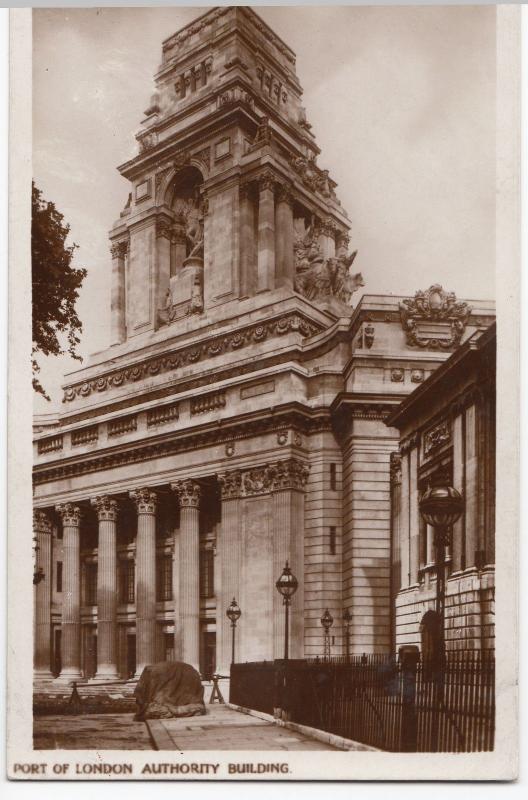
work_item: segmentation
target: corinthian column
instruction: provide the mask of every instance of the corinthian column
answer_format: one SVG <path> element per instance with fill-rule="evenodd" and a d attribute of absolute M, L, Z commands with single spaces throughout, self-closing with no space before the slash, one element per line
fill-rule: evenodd
<path fill-rule="evenodd" d="M 274 175 L 270 172 L 266 172 L 259 179 L 259 198 L 258 231 L 257 278 L 257 291 L 269 290 L 274 288 L 275 265 L 275 221 L 274 198 Z"/>
<path fill-rule="evenodd" d="M 280 576 L 287 560 L 299 583 L 298 589 L 293 597 L 290 611 L 291 617 L 290 658 L 303 658 L 304 652 L 304 493 L 309 471 L 307 467 L 297 459 L 292 458 L 270 465 L 270 471 L 274 510 L 273 523 L 273 573 L 276 579 Z M 284 650 L 284 610 L 282 598 L 278 592 L 273 592 L 273 629 L 274 633 L 273 652 L 274 659 L 283 658 Z"/>
<path fill-rule="evenodd" d="M 35 587 L 35 617 L 34 640 L 34 673 L 35 679 L 51 679 L 51 597 L 52 575 L 51 542 L 52 526 L 46 514 L 38 509 L 33 511 L 33 525 L 36 547 L 36 574 L 40 578 Z"/>
<path fill-rule="evenodd" d="M 96 509 L 98 514 L 99 530 L 98 545 L 97 590 L 98 615 L 97 620 L 97 666 L 96 679 L 103 680 L 110 680 L 118 677 L 117 660 L 117 524 L 118 505 L 116 501 L 107 496 L 98 496 L 90 501 Z"/>
<path fill-rule="evenodd" d="M 131 499 L 135 502 L 138 516 L 137 525 L 136 552 L 136 677 L 140 676 L 145 666 L 156 662 L 156 657 L 156 508 L 157 498 L 156 493 L 147 488 L 140 488 L 130 492 Z"/>
<path fill-rule="evenodd" d="M 240 602 L 241 537 L 241 508 L 242 477 L 239 470 L 233 470 L 218 476 L 218 480 L 221 488 L 221 526 L 217 549 L 219 556 L 221 574 L 219 604 L 217 610 L 217 671 L 221 674 L 228 675 L 231 661 L 231 624 L 225 613 L 233 598 Z M 237 659 L 237 650 L 234 657 Z"/>
<path fill-rule="evenodd" d="M 294 241 L 293 198 L 289 187 L 284 185 L 279 188 L 276 200 L 275 233 L 276 263 L 276 282 L 278 286 L 286 286 L 293 289 L 294 277 L 294 252 L 293 247 Z"/>
<path fill-rule="evenodd" d="M 63 592 L 61 653 L 62 669 L 58 680 L 67 682 L 81 678 L 81 635 L 80 612 L 80 528 L 81 512 L 79 507 L 69 503 L 57 505 L 56 510 L 62 519 L 63 527 Z"/>
<path fill-rule="evenodd" d="M 118 344 L 124 342 L 126 338 L 126 299 L 125 295 L 126 289 L 125 262 L 125 258 L 128 251 L 128 240 L 122 240 L 111 244 L 112 265 L 111 286 L 111 344 Z"/>
<path fill-rule="evenodd" d="M 197 482 L 190 480 L 184 480 L 171 484 L 171 488 L 178 496 L 180 507 L 180 544 L 179 548 L 180 576 L 179 584 L 180 598 L 180 623 L 182 660 L 199 670 L 199 620 L 200 602 L 199 579 L 199 505 L 201 490 Z"/>

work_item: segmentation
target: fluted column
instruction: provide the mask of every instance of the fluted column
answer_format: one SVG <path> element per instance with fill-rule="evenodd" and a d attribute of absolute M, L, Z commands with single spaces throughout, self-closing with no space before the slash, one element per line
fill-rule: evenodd
<path fill-rule="evenodd" d="M 122 240 L 111 244 L 112 265 L 111 286 L 111 344 L 118 344 L 124 342 L 126 338 L 126 285 L 125 260 L 128 250 L 128 240 Z"/>
<path fill-rule="evenodd" d="M 36 679 L 51 679 L 51 602 L 52 568 L 51 550 L 52 536 L 52 527 L 48 516 L 40 510 L 33 510 L 33 526 L 36 548 L 36 565 L 37 574 L 42 576 L 35 588 L 34 666 L 34 675 Z"/>
<path fill-rule="evenodd" d="M 178 496 L 180 507 L 180 544 L 179 548 L 180 574 L 179 588 L 180 592 L 180 619 L 182 660 L 199 670 L 199 621 L 200 601 L 199 578 L 199 506 L 201 491 L 199 484 L 191 480 L 184 480 L 171 484 L 171 488 Z"/>
<path fill-rule="evenodd" d="M 136 677 L 140 676 L 145 666 L 156 662 L 156 510 L 157 498 L 156 493 L 147 488 L 140 488 L 130 492 L 131 499 L 135 502 L 138 516 L 137 525 L 136 552 Z"/>
<path fill-rule="evenodd" d="M 117 525 L 118 505 L 116 501 L 107 496 L 97 496 L 90 501 L 98 513 L 99 532 L 98 540 L 97 593 L 98 614 L 97 619 L 97 666 L 96 679 L 103 680 L 110 680 L 118 677 L 117 654 Z"/>
<path fill-rule="evenodd" d="M 70 503 L 57 505 L 56 509 L 62 519 L 63 527 L 63 592 L 61 653 L 62 668 L 58 681 L 64 681 L 78 680 L 82 675 L 81 670 L 81 634 L 80 611 L 80 531 L 81 511 L 79 507 Z"/>
<path fill-rule="evenodd" d="M 308 475 L 308 469 L 302 462 L 292 458 L 270 465 L 271 489 L 273 493 L 274 526 L 273 531 L 273 572 L 274 580 L 278 579 L 287 560 L 299 584 L 297 591 L 293 597 L 290 609 L 290 641 L 289 654 L 291 658 L 304 658 L 304 491 Z M 273 594 L 273 658 L 283 658 L 284 652 L 285 619 L 283 601 L 281 596 L 276 590 Z"/>
<path fill-rule="evenodd" d="M 276 203 L 275 232 L 276 262 L 276 285 L 293 288 L 294 276 L 294 240 L 293 199 L 290 187 L 283 185 L 278 188 Z"/>
<path fill-rule="evenodd" d="M 231 641 L 232 633 L 231 624 L 225 613 L 234 597 L 240 603 L 241 538 L 241 503 L 242 477 L 239 470 L 233 470 L 217 476 L 221 489 L 221 525 L 219 539 L 217 543 L 217 551 L 219 555 L 221 575 L 221 588 L 217 610 L 217 670 L 220 674 L 229 675 L 231 659 Z M 240 643 L 240 628 L 244 623 L 243 616 L 237 625 L 235 646 Z M 238 659 L 240 649 L 236 647 L 234 659 Z"/>
<path fill-rule="evenodd" d="M 275 182 L 273 174 L 268 171 L 259 177 L 259 198 L 258 231 L 257 278 L 257 291 L 269 290 L 274 288 L 275 267 L 275 224 L 274 191 Z"/>

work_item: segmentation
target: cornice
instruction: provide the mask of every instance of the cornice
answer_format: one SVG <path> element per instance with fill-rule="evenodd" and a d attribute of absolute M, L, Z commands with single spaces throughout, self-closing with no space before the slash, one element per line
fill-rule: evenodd
<path fill-rule="evenodd" d="M 272 432 L 282 431 L 287 428 L 292 428 L 306 434 L 314 433 L 324 430 L 332 430 L 332 424 L 329 412 L 325 409 L 313 410 L 295 403 L 276 410 L 271 416 L 269 412 L 254 413 L 239 416 L 232 421 L 215 422 L 195 427 L 189 430 L 169 433 L 150 439 L 107 448 L 96 453 L 83 455 L 35 466 L 33 470 L 34 483 L 38 485 L 57 480 L 64 479 L 108 469 L 191 451 L 204 447 L 246 439 Z"/>
<path fill-rule="evenodd" d="M 93 379 L 72 384 L 64 387 L 63 403 L 71 402 L 77 397 L 87 397 L 93 393 L 103 393 L 109 389 L 135 383 L 145 378 L 168 372 L 197 363 L 205 359 L 213 358 L 224 354 L 229 351 L 239 350 L 273 337 L 278 337 L 293 332 L 299 332 L 305 339 L 325 329 L 323 326 L 297 312 L 290 312 L 277 319 L 257 323 L 238 329 L 231 333 L 213 336 L 205 341 L 175 349 L 166 354 L 153 356 L 130 366 L 114 369 L 104 373 Z"/>

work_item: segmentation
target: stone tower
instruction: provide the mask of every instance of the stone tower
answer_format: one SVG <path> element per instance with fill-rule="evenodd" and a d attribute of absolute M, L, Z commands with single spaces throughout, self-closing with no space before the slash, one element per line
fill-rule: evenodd
<path fill-rule="evenodd" d="M 155 89 L 137 135 L 139 154 L 119 168 L 132 185 L 128 202 L 111 231 L 113 266 L 112 299 L 112 345 L 176 324 L 199 326 L 205 314 L 217 320 L 245 312 L 293 291 L 341 316 L 348 312 L 350 297 L 360 278 L 352 278 L 349 269 L 353 256 L 348 256 L 348 219 L 335 194 L 335 182 L 316 164 L 319 151 L 301 103 L 302 90 L 295 72 L 295 55 L 250 7 L 222 7 L 209 12 L 163 42 L 161 66 L 155 77 Z"/>

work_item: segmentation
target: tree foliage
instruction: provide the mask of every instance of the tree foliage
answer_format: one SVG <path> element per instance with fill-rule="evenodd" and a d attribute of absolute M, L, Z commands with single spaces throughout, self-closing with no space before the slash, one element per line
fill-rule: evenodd
<path fill-rule="evenodd" d="M 32 183 L 32 229 L 31 234 L 32 256 L 32 299 L 33 317 L 32 321 L 33 343 L 32 352 L 33 388 L 49 400 L 48 396 L 38 378 L 40 367 L 35 357 L 40 353 L 46 356 L 68 353 L 77 360 L 82 360 L 76 351 L 82 326 L 75 309 L 79 289 L 86 274 L 84 267 L 77 269 L 71 266 L 76 244 L 67 246 L 66 242 L 70 229 L 63 216 L 56 208 L 54 203 L 44 200 L 41 191 Z"/>

